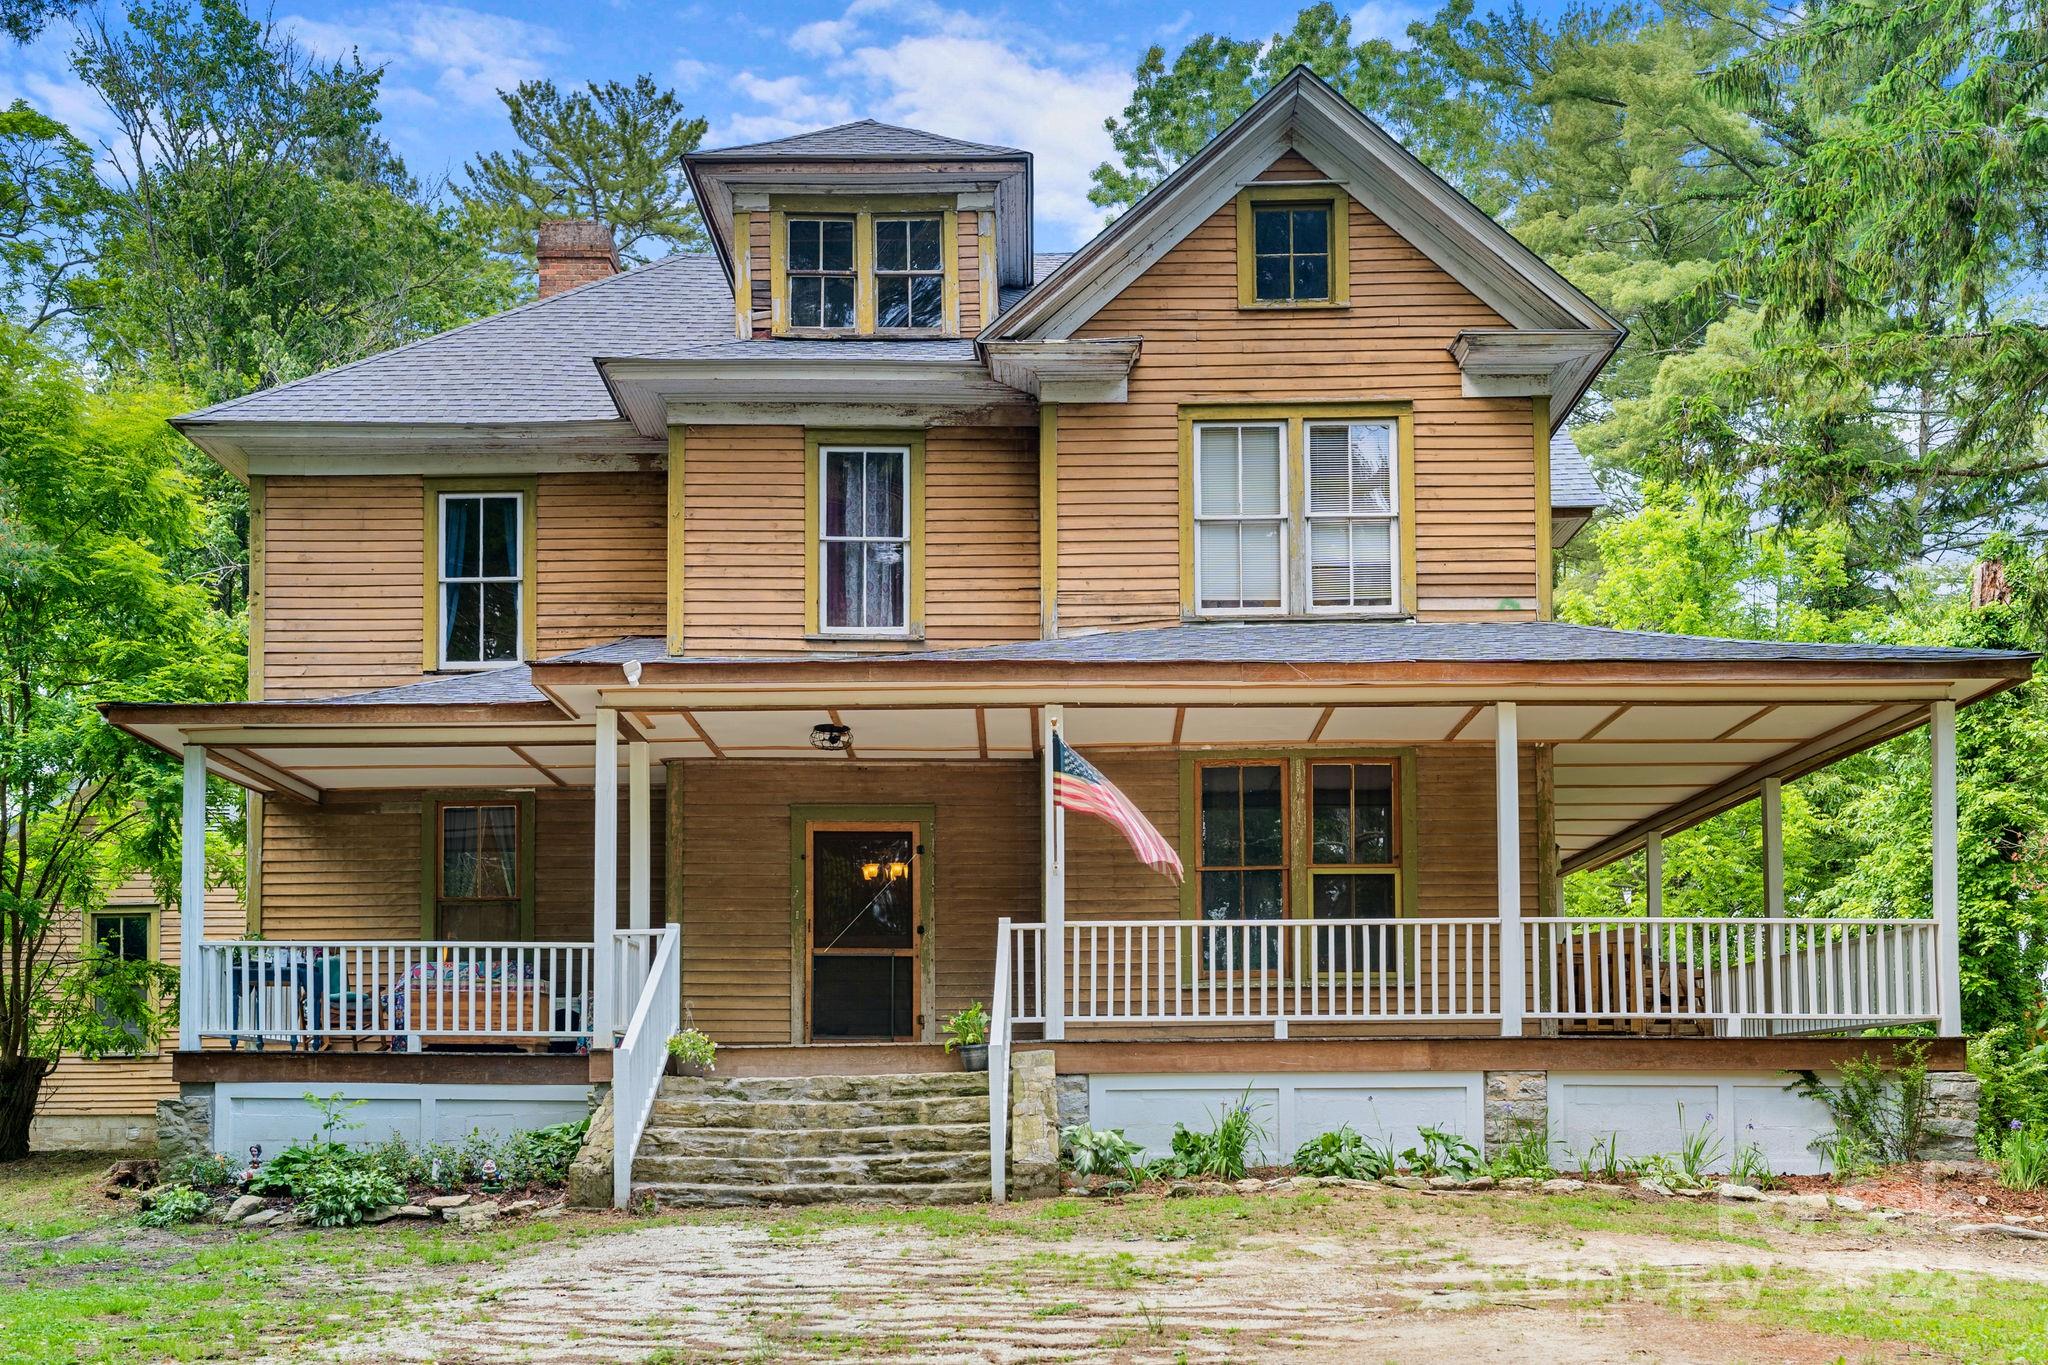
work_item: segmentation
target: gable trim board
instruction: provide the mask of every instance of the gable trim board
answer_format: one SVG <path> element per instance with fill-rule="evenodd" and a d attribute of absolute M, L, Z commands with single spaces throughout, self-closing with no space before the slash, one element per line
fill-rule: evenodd
<path fill-rule="evenodd" d="M 1621 325 L 1305 67 L 1299 67 L 1116 222 L 1056 267 L 1047 278 L 995 320 L 985 334 L 988 340 L 1066 339 L 1202 223 L 1238 197 L 1279 154 L 1294 149 L 1324 171 L 1331 180 L 1518 329 L 1588 333 L 1601 344 L 1600 363 L 1626 336 Z M 1552 420 L 1561 422 L 1600 365 L 1595 362 L 1553 408 Z"/>
<path fill-rule="evenodd" d="M 733 343 L 730 354 L 667 359 L 623 358 L 596 362 L 623 413 L 647 437 L 663 436 L 672 425 L 900 426 L 1036 426 L 1036 406 L 1028 396 L 995 380 L 977 359 L 912 359 L 867 355 L 794 357 L 774 354 L 776 344 Z M 883 348 L 931 343 L 877 342 L 865 340 Z M 864 342 L 815 342 L 828 347 Z"/>

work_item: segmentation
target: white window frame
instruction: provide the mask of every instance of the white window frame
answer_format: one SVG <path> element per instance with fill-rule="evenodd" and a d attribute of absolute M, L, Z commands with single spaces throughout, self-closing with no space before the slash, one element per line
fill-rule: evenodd
<path fill-rule="evenodd" d="M 523 490 L 442 490 L 437 496 L 436 580 L 435 585 L 437 638 L 435 645 L 438 668 L 443 671 L 489 671 L 525 663 L 525 637 L 527 597 L 525 578 L 525 510 Z M 514 573 L 510 576 L 449 577 L 446 572 L 446 527 L 448 503 L 454 499 L 488 499 L 509 498 L 514 502 Z M 515 655 L 507 660 L 450 660 L 447 649 L 450 613 L 445 588 L 451 584 L 471 585 L 508 582 L 516 585 Z"/>
<path fill-rule="evenodd" d="M 1301 422 L 1302 448 L 1299 453 L 1302 492 L 1298 510 L 1302 526 L 1300 561 L 1296 577 L 1302 612 L 1310 615 L 1347 617 L 1403 615 L 1401 493 L 1400 436 L 1399 422 L 1393 417 L 1357 418 L 1306 418 Z M 1333 513 L 1315 514 L 1310 511 L 1309 430 L 1313 427 L 1350 427 L 1363 425 L 1380 426 L 1387 431 L 1389 503 L 1391 510 L 1384 514 Z M 1388 527 L 1390 601 L 1386 605 L 1353 605 L 1319 606 L 1314 602 L 1312 532 L 1316 521 L 1334 522 L 1383 521 Z"/>
<path fill-rule="evenodd" d="M 1191 432 L 1190 475 L 1192 482 L 1193 529 L 1191 551 L 1194 558 L 1195 611 L 1204 618 L 1287 616 L 1292 587 L 1290 567 L 1294 552 L 1291 508 L 1293 500 L 1287 420 L 1259 418 L 1194 421 Z M 1209 513 L 1202 506 L 1201 452 L 1202 431 L 1221 428 L 1235 429 L 1270 428 L 1279 433 L 1279 513 L 1275 516 Z M 1279 526 L 1279 566 L 1280 604 L 1273 608 L 1213 608 L 1206 605 L 1201 572 L 1201 537 L 1204 524 L 1223 526 L 1270 522 Z M 1240 443 L 1239 466 L 1240 506 L 1242 502 L 1242 452 Z M 1242 552 L 1240 548 L 1240 584 L 1242 580 Z"/>
<path fill-rule="evenodd" d="M 877 215 L 870 221 L 873 270 L 875 332 L 895 334 L 937 334 L 943 332 L 947 324 L 947 312 L 945 295 L 946 266 L 945 251 L 946 238 L 944 213 L 933 211 Z M 930 279 L 938 282 L 940 298 L 939 320 L 927 327 L 909 323 L 899 327 L 885 326 L 881 320 L 881 285 L 883 280 L 909 280 Z M 919 221 L 929 221 L 937 227 L 940 244 L 939 265 L 929 269 L 906 268 L 901 270 L 883 268 L 880 235 L 884 225 L 907 224 Z M 905 286 L 914 297 L 914 283 Z M 906 262 L 908 258 L 908 243 L 906 238 Z"/>
<path fill-rule="evenodd" d="M 905 639 L 912 637 L 911 612 L 913 575 L 917 568 L 912 562 L 914 532 L 911 482 L 914 466 L 910 445 L 851 443 L 819 444 L 817 464 L 817 524 L 810 530 L 818 545 L 816 590 L 817 596 L 817 627 L 820 635 L 838 638 Z M 829 618 L 831 603 L 829 594 L 830 546 L 849 543 L 900 544 L 904 568 L 901 593 L 901 625 L 891 627 L 833 626 Z M 829 473 L 833 454 L 893 454 L 902 461 L 901 537 L 830 535 L 826 531 L 829 497 Z"/>

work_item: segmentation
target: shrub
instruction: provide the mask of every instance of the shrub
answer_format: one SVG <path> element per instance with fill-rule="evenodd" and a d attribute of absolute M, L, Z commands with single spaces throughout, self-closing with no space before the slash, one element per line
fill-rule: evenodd
<path fill-rule="evenodd" d="M 148 1202 L 138 1220 L 144 1227 L 165 1228 L 191 1223 L 202 1217 L 212 1205 L 211 1197 L 202 1191 L 181 1183 L 158 1187 L 147 1196 Z"/>
<path fill-rule="evenodd" d="M 1135 1180 L 1141 1174 L 1136 1159 L 1142 1150 L 1141 1145 L 1127 1138 L 1120 1129 L 1094 1130 L 1082 1123 L 1063 1128 L 1060 1133 L 1062 1159 L 1077 1176 L 1107 1175 Z"/>
<path fill-rule="evenodd" d="M 302 1196 L 310 1178 L 319 1170 L 356 1159 L 357 1155 L 344 1145 L 317 1141 L 310 1143 L 289 1145 L 275 1157 L 259 1166 L 248 1183 L 249 1192 L 260 1195 L 284 1195 L 296 1199 Z"/>
<path fill-rule="evenodd" d="M 1389 1144 L 1373 1144 L 1345 1125 L 1333 1130 L 1324 1132 L 1301 1144 L 1295 1152 L 1293 1164 L 1300 1173 L 1319 1177 L 1364 1180 L 1379 1179 L 1396 1173 L 1397 1162 Z"/>
<path fill-rule="evenodd" d="M 563 1184 L 587 1134 L 589 1118 L 519 1133 L 509 1145 L 518 1164 L 523 1165 L 525 1178 L 517 1183 L 535 1183 L 554 1185 Z"/>
<path fill-rule="evenodd" d="M 327 1164 L 314 1167 L 296 1202 L 313 1224 L 320 1227 L 351 1226 L 359 1224 L 380 1209 L 404 1202 L 405 1192 L 402 1186 L 368 1162 L 360 1161 L 353 1164 Z"/>
<path fill-rule="evenodd" d="M 162 1171 L 166 1185 L 186 1185 L 208 1189 L 223 1188 L 237 1183 L 241 1168 L 223 1153 L 205 1153 L 186 1156 L 169 1163 Z"/>
<path fill-rule="evenodd" d="M 686 1066 L 698 1066 L 708 1070 L 715 1069 L 716 1044 L 706 1034 L 694 1028 L 686 1028 L 671 1036 L 667 1044 L 668 1055 L 679 1063 Z"/>
<path fill-rule="evenodd" d="M 2020 1127 L 2008 1130 L 1997 1157 L 2000 1183 L 2007 1188 L 2019 1191 L 2035 1190 L 2048 1183 L 2048 1129 Z"/>
<path fill-rule="evenodd" d="M 1931 1090 L 1925 1058 L 1925 1044 L 1907 1046 L 1905 1062 L 1890 1072 L 1867 1054 L 1842 1065 L 1838 1083 L 1830 1087 L 1811 1071 L 1798 1071 L 1786 1089 L 1825 1105 L 1833 1121 L 1834 1131 L 1815 1140 L 1811 1148 L 1832 1163 L 1839 1177 L 1862 1172 L 1872 1167 L 1918 1160 L 1931 1112 Z"/>
<path fill-rule="evenodd" d="M 1979 1110 L 1978 1144 L 1987 1157 L 1995 1157 L 2015 1123 L 2024 1129 L 2048 1128 L 2048 1042 L 2019 1024 L 2005 1023 L 1968 1042 L 1968 1067 L 1982 1085 Z"/>
<path fill-rule="evenodd" d="M 985 1044 L 988 1040 L 990 1017 L 978 1001 L 945 1020 L 942 1031 L 945 1038 L 944 1050 L 949 1053 L 957 1047 Z"/>
<path fill-rule="evenodd" d="M 1472 1144 L 1461 1137 L 1436 1128 L 1423 1127 L 1418 1130 L 1421 1141 L 1419 1145 L 1405 1150 L 1400 1158 L 1415 1174 L 1426 1177 L 1445 1175 L 1467 1178 L 1476 1173 L 1480 1165 L 1480 1154 Z"/>
<path fill-rule="evenodd" d="M 1171 1141 L 1172 1154 L 1160 1167 L 1160 1173 L 1184 1177 L 1201 1176 L 1224 1179 L 1241 1179 L 1246 1175 L 1248 1155 L 1255 1144 L 1266 1136 L 1267 1129 L 1256 1117 L 1248 1090 L 1219 1113 L 1215 1127 L 1207 1132 L 1196 1132 L 1178 1123 Z"/>
<path fill-rule="evenodd" d="M 1551 1139 L 1547 1128 L 1526 1123 L 1514 1142 L 1503 1148 L 1486 1165 L 1486 1172 L 1497 1179 L 1528 1178 L 1543 1180 L 1554 1177 L 1557 1173 L 1550 1159 Z"/>

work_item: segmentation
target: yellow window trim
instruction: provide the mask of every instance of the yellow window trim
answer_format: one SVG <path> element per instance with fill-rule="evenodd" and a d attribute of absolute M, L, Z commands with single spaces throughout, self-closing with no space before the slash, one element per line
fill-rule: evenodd
<path fill-rule="evenodd" d="M 1350 270 L 1348 261 L 1350 197 L 1340 186 L 1320 185 L 1252 185 L 1239 192 L 1236 201 L 1237 268 L 1239 308 L 1266 310 L 1345 308 L 1349 303 Z M 1255 294 L 1253 226 L 1253 208 L 1273 204 L 1324 204 L 1330 208 L 1330 298 L 1326 300 L 1259 300 Z"/>
<path fill-rule="evenodd" d="M 1537 529 L 1537 614 L 1539 619 L 1550 620 L 1553 614 L 1554 557 L 1550 484 L 1550 399 L 1547 394 L 1532 397 L 1532 442 L 1534 462 L 1534 483 Z"/>
<path fill-rule="evenodd" d="M 94 921 L 102 917 L 144 916 L 149 921 L 145 933 L 145 960 L 152 963 L 161 963 L 163 913 L 161 906 L 153 901 L 110 901 L 95 909 L 82 912 L 81 949 L 90 950 L 97 942 Z M 92 1060 L 113 1061 L 129 1061 L 156 1056 L 159 1048 L 153 1046 L 143 1051 L 106 1053 Z"/>
<path fill-rule="evenodd" d="M 462 477 L 424 479 L 423 528 L 423 613 L 422 672 L 440 671 L 440 495 L 447 493 L 517 493 L 522 495 L 521 662 L 529 662 L 537 657 L 537 619 L 535 586 L 537 575 L 537 481 L 534 477 Z"/>
<path fill-rule="evenodd" d="M 805 433 L 804 534 L 805 564 L 805 635 L 833 639 L 923 640 L 925 632 L 925 432 L 920 429 L 862 429 L 807 429 Z M 875 634 L 847 631 L 824 631 L 821 627 L 820 538 L 822 530 L 821 448 L 843 446 L 908 449 L 910 557 L 906 630 L 901 633 Z"/>
<path fill-rule="evenodd" d="M 741 210 L 734 214 L 734 235 L 735 249 L 733 253 L 734 273 L 735 331 L 737 339 L 747 340 L 752 336 L 751 241 L 751 211 Z"/>
<path fill-rule="evenodd" d="M 1392 400 L 1367 402 L 1286 403 L 1181 406 L 1178 416 L 1179 442 L 1180 580 L 1183 617 L 1202 618 L 1195 580 L 1194 427 L 1199 422 L 1278 422 L 1286 424 L 1290 542 L 1294 540 L 1293 528 L 1305 521 L 1306 480 L 1296 474 L 1304 442 L 1304 425 L 1310 421 L 1393 420 L 1396 426 L 1399 536 L 1398 599 L 1391 612 L 1353 614 L 1412 616 L 1416 610 L 1414 439 L 1413 403 Z M 1336 611 L 1309 612 L 1305 602 L 1296 611 L 1232 614 L 1230 619 L 1340 618 L 1348 613 Z M 1288 590 L 1293 590 L 1290 555 Z"/>
<path fill-rule="evenodd" d="M 442 809 L 447 806 L 517 805 L 518 813 L 519 938 L 531 942 L 535 934 L 536 796 L 532 791 L 441 790 L 422 793 L 421 882 L 421 938 L 429 940 L 439 939 L 438 912 L 442 858 Z"/>
<path fill-rule="evenodd" d="M 874 198 L 778 197 L 772 200 L 770 241 L 771 331 L 774 336 L 827 337 L 883 335 L 892 337 L 959 336 L 960 330 L 958 243 L 958 212 L 953 198 L 926 196 L 883 196 Z M 874 267 L 874 225 L 878 218 L 941 215 L 942 325 L 936 329 L 878 329 L 876 322 L 876 287 Z M 787 227 L 789 217 L 820 216 L 850 218 L 855 222 L 854 244 L 855 327 L 851 330 L 793 327 L 788 316 Z"/>

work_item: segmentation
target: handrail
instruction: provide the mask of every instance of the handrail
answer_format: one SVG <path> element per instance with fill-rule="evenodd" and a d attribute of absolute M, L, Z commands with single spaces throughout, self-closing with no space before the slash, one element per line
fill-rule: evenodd
<path fill-rule="evenodd" d="M 614 1051 L 612 1087 L 613 1115 L 613 1206 L 624 1208 L 630 1199 L 634 1158 L 666 1069 L 667 1043 L 677 1030 L 681 1014 L 679 925 L 668 925 L 659 932 L 658 945 L 625 1034 Z"/>
<path fill-rule="evenodd" d="M 1001 917 L 998 926 L 993 1001 L 988 1037 L 989 1120 L 992 1202 L 999 1204 L 1006 1202 L 1010 1028 L 1011 1003 L 1010 988 L 1012 927 L 1009 917 Z"/>

